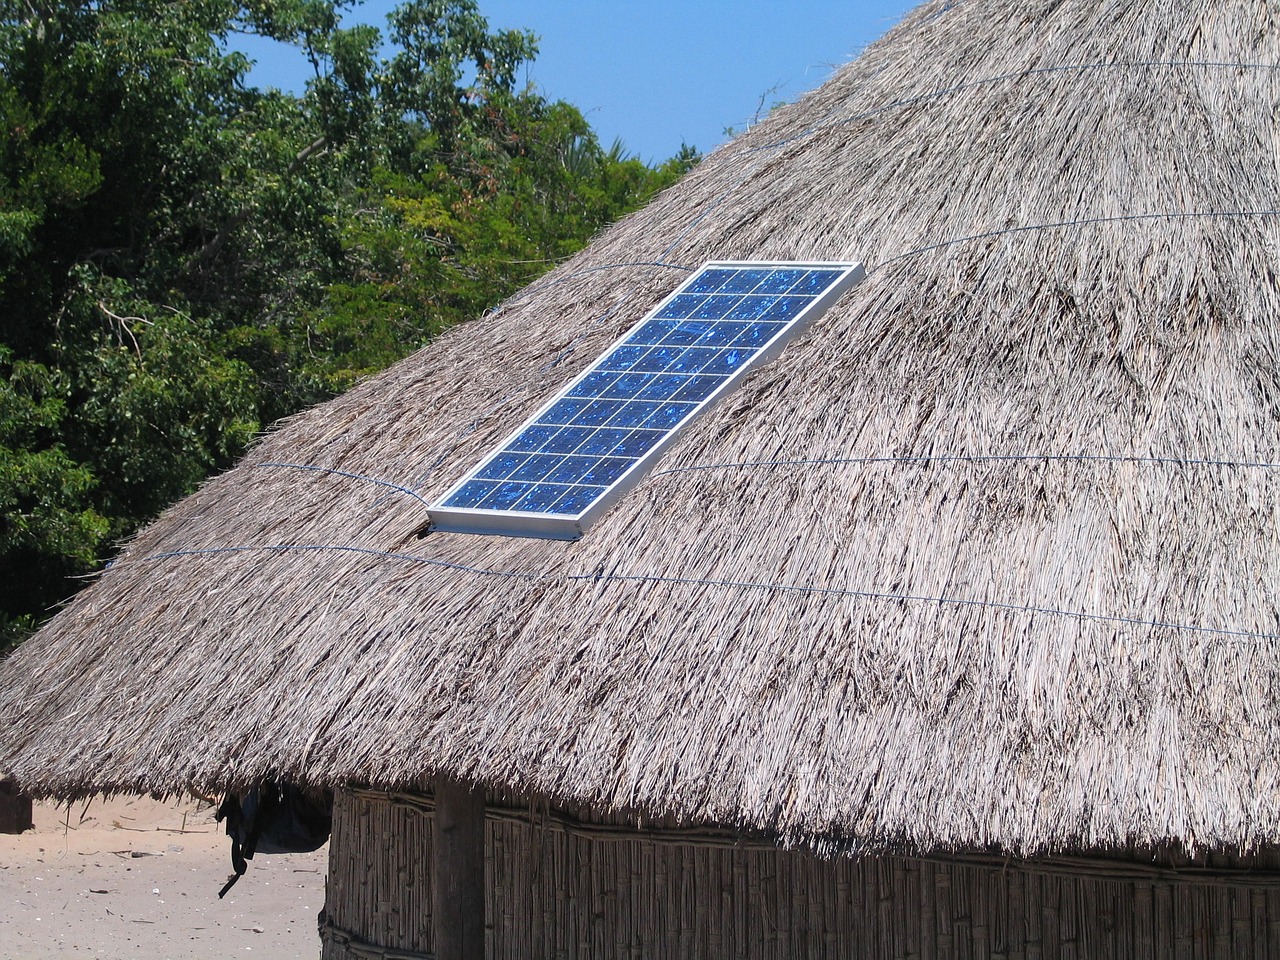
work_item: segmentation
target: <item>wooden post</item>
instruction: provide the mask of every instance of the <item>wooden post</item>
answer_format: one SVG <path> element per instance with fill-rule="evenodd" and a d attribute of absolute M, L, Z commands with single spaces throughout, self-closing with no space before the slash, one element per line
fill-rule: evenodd
<path fill-rule="evenodd" d="M 33 810 L 31 798 L 20 793 L 15 782 L 9 779 L 0 778 L 0 834 L 18 834 L 32 828 L 33 824 L 32 818 Z"/>
<path fill-rule="evenodd" d="M 433 906 L 434 960 L 485 960 L 484 792 L 441 775 L 435 782 L 435 812 Z"/>

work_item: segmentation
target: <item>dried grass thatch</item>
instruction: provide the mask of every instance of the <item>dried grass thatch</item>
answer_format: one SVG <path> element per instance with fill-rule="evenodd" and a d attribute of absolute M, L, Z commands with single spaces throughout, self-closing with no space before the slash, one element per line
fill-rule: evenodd
<path fill-rule="evenodd" d="M 1280 456 L 1280 12 L 1260 0 L 934 0 L 822 87 L 710 156 L 693 174 L 538 284 L 341 398 L 298 417 L 139 536 L 111 568 L 3 667 L 0 763 L 38 793 L 226 787 L 268 776 L 396 788 L 442 771 L 555 801 L 766 831 L 790 842 L 896 849 L 991 848 L 1020 854 L 1138 844 L 1230 849 L 1280 842 Z M 576 544 L 434 533 L 418 538 L 428 502 L 693 267 L 707 258 L 864 259 L 870 275 L 802 339 L 690 430 L 655 473 Z"/>

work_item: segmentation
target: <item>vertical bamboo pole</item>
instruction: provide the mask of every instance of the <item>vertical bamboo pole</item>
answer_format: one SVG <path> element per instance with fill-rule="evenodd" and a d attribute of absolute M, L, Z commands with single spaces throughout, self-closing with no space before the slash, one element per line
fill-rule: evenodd
<path fill-rule="evenodd" d="M 435 780 L 436 818 L 434 844 L 433 919 L 436 960 L 484 960 L 485 887 L 484 882 L 484 795 L 482 791 L 442 776 Z"/>
<path fill-rule="evenodd" d="M 1280 960 L 1280 893 L 1273 889 L 1269 889 L 1264 892 L 1266 904 L 1266 952 L 1261 955 L 1271 960 Z"/>
<path fill-rule="evenodd" d="M 940 868 L 936 864 L 922 863 L 920 867 L 920 898 L 919 915 L 921 960 L 934 960 L 938 956 L 937 927 L 937 874 Z"/>

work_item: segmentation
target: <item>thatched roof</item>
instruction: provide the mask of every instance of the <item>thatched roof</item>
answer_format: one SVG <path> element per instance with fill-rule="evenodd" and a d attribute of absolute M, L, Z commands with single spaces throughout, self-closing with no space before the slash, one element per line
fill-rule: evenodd
<path fill-rule="evenodd" d="M 235 468 L 169 511 L 3 669 L 0 762 L 38 793 L 228 787 L 268 776 L 398 788 L 441 771 L 603 812 L 622 809 L 769 831 L 790 842 L 1034 852 L 1145 843 L 1227 848 L 1280 842 L 1280 291 L 1280 21 L 1256 0 L 971 0 L 928 3 L 824 86 L 710 156 L 693 174 L 542 281 L 355 390 L 282 426 Z M 427 504 L 698 264 L 708 258 L 863 259 L 869 276 L 805 335 L 692 428 L 645 481 L 577 543 L 435 533 L 419 538 Z"/>

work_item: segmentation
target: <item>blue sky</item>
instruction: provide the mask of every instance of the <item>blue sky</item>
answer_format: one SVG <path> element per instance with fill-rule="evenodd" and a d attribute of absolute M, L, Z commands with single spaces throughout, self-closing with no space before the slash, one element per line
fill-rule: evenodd
<path fill-rule="evenodd" d="M 549 98 L 566 100 L 582 110 L 606 148 L 617 138 L 642 159 L 654 162 L 675 154 L 684 141 L 706 152 L 725 140 L 725 127 L 742 128 L 752 120 L 760 104 L 789 101 L 817 85 L 901 19 L 914 4 L 911 0 L 825 0 L 654 0 L 626 3 L 615 0 L 478 0 L 491 28 L 527 28 L 539 36 L 539 54 L 527 77 Z M 297 90 L 306 78 L 304 63 L 290 51 L 250 43 L 242 48 L 257 61 L 251 82 Z M 347 16 L 382 27 L 395 0 L 367 0 Z"/>

